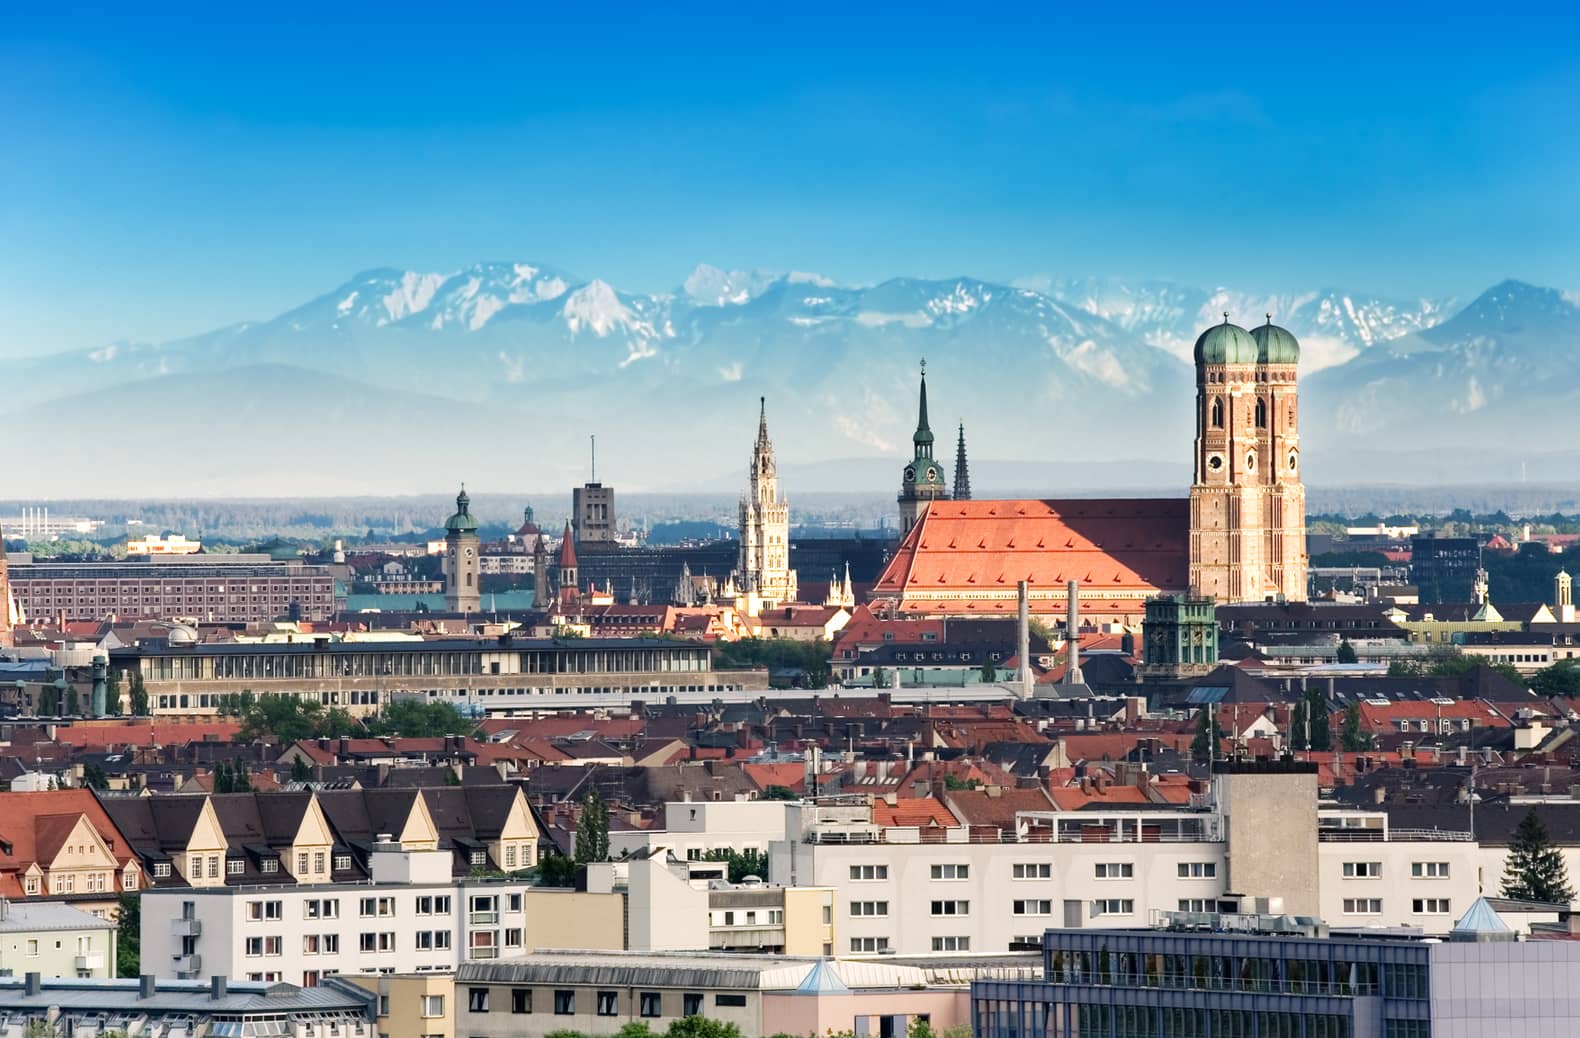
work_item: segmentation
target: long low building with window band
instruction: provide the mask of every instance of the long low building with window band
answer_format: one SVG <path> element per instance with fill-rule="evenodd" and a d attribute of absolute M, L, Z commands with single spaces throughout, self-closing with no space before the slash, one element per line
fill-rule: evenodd
<path fill-rule="evenodd" d="M 1180 930 L 1047 930 L 1043 940 L 1043 981 L 978 981 L 972 988 L 974 1038 L 1443 1038 L 1476 1038 L 1496 1034 L 1518 1034 L 1525 1038 L 1570 1035 L 1580 1014 L 1580 942 L 1561 940 L 1514 940 L 1511 931 L 1440 941 L 1403 931 L 1326 935 L 1319 925 L 1312 934 L 1203 932 Z M 1289 923 L 1291 917 L 1264 917 L 1272 930 Z"/>
<path fill-rule="evenodd" d="M 767 671 L 714 671 L 707 645 L 659 639 L 434 640 L 418 642 L 335 642 L 321 639 L 312 642 L 189 644 L 158 642 L 110 651 L 111 667 L 122 672 L 121 688 L 128 688 L 132 672 L 140 675 L 155 714 L 212 713 L 223 696 L 240 693 L 299 695 L 358 714 L 374 711 L 392 696 L 423 695 L 491 711 L 562 709 L 675 699 L 753 696 L 767 687 Z"/>

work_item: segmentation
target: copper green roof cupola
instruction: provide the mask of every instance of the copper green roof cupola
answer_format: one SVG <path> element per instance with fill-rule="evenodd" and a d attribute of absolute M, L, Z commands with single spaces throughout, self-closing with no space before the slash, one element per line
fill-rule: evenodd
<path fill-rule="evenodd" d="M 1225 311 L 1223 323 L 1213 326 L 1202 333 L 1196 341 L 1194 349 L 1194 359 L 1197 364 L 1222 365 L 1249 365 L 1257 363 L 1260 351 L 1257 341 L 1244 329 L 1229 322 L 1229 314 Z"/>
<path fill-rule="evenodd" d="M 466 492 L 463 485 L 456 499 L 456 513 L 449 518 L 445 525 L 447 532 L 454 533 L 476 533 L 478 529 L 478 523 L 469 511 L 469 497 Z"/>
<path fill-rule="evenodd" d="M 1272 323 L 1272 315 L 1269 313 L 1265 324 L 1252 329 L 1249 334 L 1258 347 L 1257 363 L 1265 364 L 1293 365 L 1298 363 L 1300 352 L 1298 341 L 1290 332 Z"/>

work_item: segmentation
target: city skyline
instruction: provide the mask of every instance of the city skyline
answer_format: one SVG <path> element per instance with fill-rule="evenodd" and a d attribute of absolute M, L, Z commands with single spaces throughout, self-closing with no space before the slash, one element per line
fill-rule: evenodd
<path fill-rule="evenodd" d="M 904 275 L 1023 282 L 1043 276 L 1113 275 L 1281 293 L 1339 287 L 1397 296 L 1467 297 L 1508 276 L 1566 289 L 1577 284 L 1575 142 L 1553 128 L 1578 77 L 1556 9 L 1548 32 L 1447 11 L 1420 25 L 1406 12 L 1353 12 L 1346 43 L 1330 43 L 1347 16 L 1225 11 L 1229 29 L 1183 12 L 1012 12 L 997 22 L 963 23 L 942 8 L 764 16 L 746 25 L 718 14 L 626 11 L 595 26 L 566 13 L 495 13 L 486 24 L 376 18 L 355 6 L 299 26 L 289 10 L 270 25 L 108 12 L 67 26 L 49 15 L 19 15 L 0 49 L 13 145 L 0 184 L 13 206 L 0 261 L 0 356 L 36 354 L 124 340 L 161 341 L 276 314 L 367 267 L 454 270 L 487 258 L 548 262 L 633 292 L 671 292 L 698 261 L 730 269 L 810 270 L 853 285 Z M 1521 62 L 1493 64 L 1480 56 L 1507 43 Z"/>

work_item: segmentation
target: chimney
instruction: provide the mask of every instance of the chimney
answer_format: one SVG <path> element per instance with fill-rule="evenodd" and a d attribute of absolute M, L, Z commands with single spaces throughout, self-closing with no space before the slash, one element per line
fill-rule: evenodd
<path fill-rule="evenodd" d="M 1020 697 L 1024 699 L 1032 698 L 1032 680 L 1029 659 L 1029 593 L 1027 581 L 1022 580 L 1017 583 L 1017 638 L 1018 662 L 1016 681 Z"/>
<path fill-rule="evenodd" d="M 148 974 L 143 974 L 138 977 L 139 983 L 139 999 L 146 999 L 152 997 L 156 992 L 156 979 L 154 975 Z"/>
<path fill-rule="evenodd" d="M 218 1001 L 224 999 L 227 993 L 227 978 L 223 975 L 216 975 L 211 977 L 210 990 L 210 1001 Z"/>
<path fill-rule="evenodd" d="M 1085 683 L 1080 666 L 1079 631 L 1079 582 L 1073 579 L 1067 582 L 1067 610 L 1066 633 L 1068 656 L 1068 665 L 1065 677 L 1065 685 L 1081 685 Z"/>
<path fill-rule="evenodd" d="M 37 996 L 41 993 L 42 981 L 41 973 L 37 972 L 28 972 L 25 976 L 25 994 L 28 996 Z"/>

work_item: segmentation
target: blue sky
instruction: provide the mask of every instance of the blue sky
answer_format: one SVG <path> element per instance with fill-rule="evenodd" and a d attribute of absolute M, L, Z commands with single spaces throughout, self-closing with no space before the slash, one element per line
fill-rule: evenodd
<path fill-rule="evenodd" d="M 270 4 L 267 22 L 233 8 L 9 10 L 0 43 L 0 355 L 85 347 L 124 337 L 157 340 L 280 312 L 376 265 L 447 271 L 478 260 L 531 258 L 640 292 L 672 289 L 695 264 L 815 271 L 858 283 L 900 274 L 1010 279 L 1042 273 L 1156 277 L 1274 292 L 1328 285 L 1398 295 L 1470 295 L 1506 276 L 1580 289 L 1580 51 L 1572 9 L 1375 5 L 1293 12 L 1275 6 L 922 5 L 658 5 L 342 6 L 334 13 Z"/>

